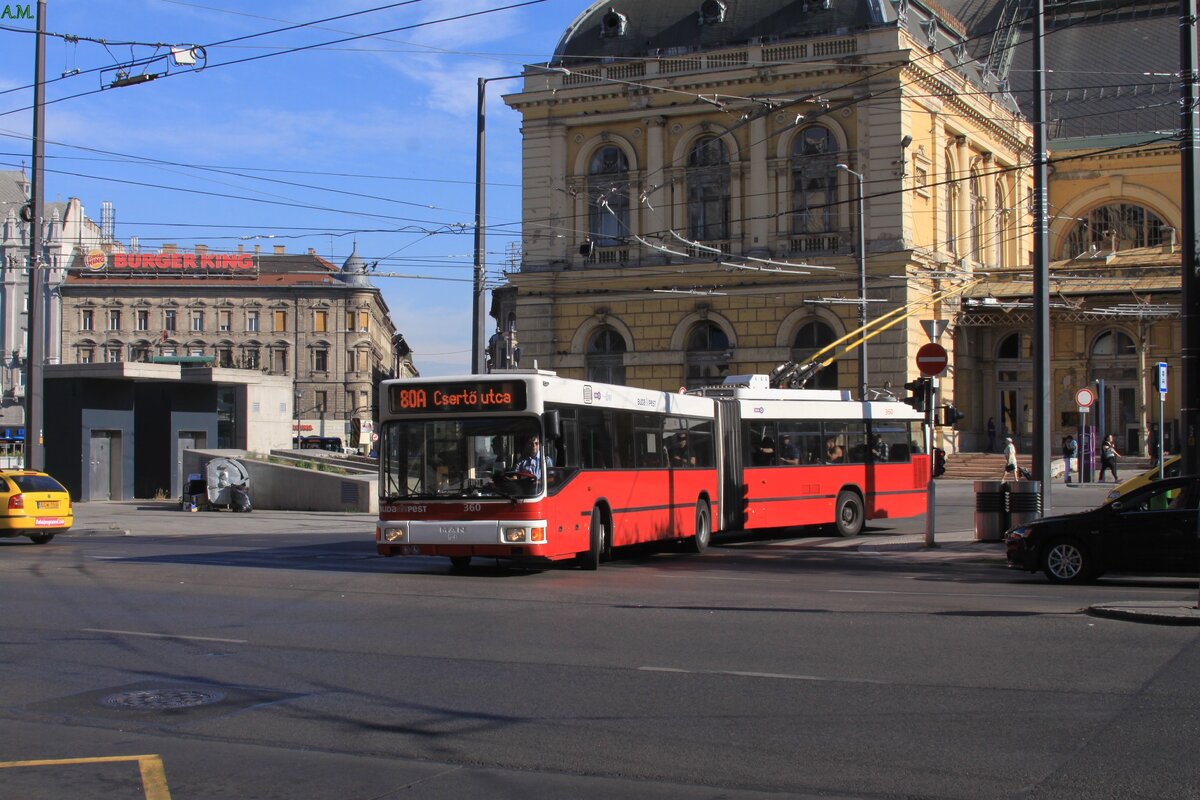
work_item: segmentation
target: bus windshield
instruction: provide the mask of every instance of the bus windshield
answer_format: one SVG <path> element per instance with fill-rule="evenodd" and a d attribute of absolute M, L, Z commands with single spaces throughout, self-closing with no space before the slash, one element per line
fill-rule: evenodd
<path fill-rule="evenodd" d="M 541 424 L 539 418 L 528 416 L 419 420 L 401 419 L 384 423 L 381 433 L 381 499 L 386 500 L 408 499 L 525 498 L 537 496 L 544 485 L 545 469 L 530 470 L 528 461 L 531 440 L 539 438 Z"/>

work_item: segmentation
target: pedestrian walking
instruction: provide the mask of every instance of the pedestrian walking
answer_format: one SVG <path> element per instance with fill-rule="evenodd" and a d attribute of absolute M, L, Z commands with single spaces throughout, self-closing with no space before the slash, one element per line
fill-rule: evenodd
<path fill-rule="evenodd" d="M 1072 483 L 1072 479 L 1073 463 L 1077 453 L 1077 444 L 1073 435 L 1069 434 L 1063 439 L 1062 448 L 1062 453 L 1065 467 L 1064 476 L 1064 482 L 1068 485 Z"/>
<path fill-rule="evenodd" d="M 1103 441 L 1101 451 L 1101 467 L 1100 471 L 1099 482 L 1104 482 L 1105 471 L 1110 469 L 1115 483 L 1120 481 L 1115 464 L 1115 459 L 1121 455 L 1116 449 L 1113 435 L 1109 433 Z"/>
<path fill-rule="evenodd" d="M 989 417 L 987 424 L 987 433 L 988 439 L 987 452 L 995 452 L 996 434 L 996 425 L 994 417 Z"/>
<path fill-rule="evenodd" d="M 1006 445 L 1004 451 L 1005 460 L 1004 473 L 1004 481 L 1014 480 L 1018 479 L 1017 470 L 1018 469 L 1016 448 L 1011 436 L 1006 437 Z"/>

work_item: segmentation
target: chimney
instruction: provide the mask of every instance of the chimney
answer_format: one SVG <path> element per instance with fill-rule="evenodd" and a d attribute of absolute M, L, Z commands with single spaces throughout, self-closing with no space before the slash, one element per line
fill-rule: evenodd
<path fill-rule="evenodd" d="M 206 254 L 209 246 L 201 244 L 196 244 L 194 248 L 196 254 Z"/>
<path fill-rule="evenodd" d="M 285 254 L 286 250 L 285 249 L 285 245 L 274 245 L 274 254 L 279 255 Z"/>
<path fill-rule="evenodd" d="M 256 243 L 254 246 L 254 250 L 253 252 L 258 255 L 261 251 L 261 245 Z"/>
<path fill-rule="evenodd" d="M 161 247 L 161 252 L 165 254 L 174 254 L 177 250 L 177 243 L 163 243 Z"/>
<path fill-rule="evenodd" d="M 316 255 L 315 250 L 315 248 L 309 247 L 307 251 L 307 255 L 311 256 L 315 256 Z"/>
<path fill-rule="evenodd" d="M 237 246 L 237 252 L 239 253 L 243 253 L 244 251 L 244 244 L 239 243 Z"/>

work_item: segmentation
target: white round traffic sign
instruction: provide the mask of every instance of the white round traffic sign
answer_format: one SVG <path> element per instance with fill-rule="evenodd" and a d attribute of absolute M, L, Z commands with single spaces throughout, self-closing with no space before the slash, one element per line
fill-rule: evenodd
<path fill-rule="evenodd" d="M 1078 406 L 1084 408 L 1091 407 L 1094 403 L 1096 398 L 1093 390 L 1085 387 L 1078 390 L 1075 394 L 1075 399 Z"/>

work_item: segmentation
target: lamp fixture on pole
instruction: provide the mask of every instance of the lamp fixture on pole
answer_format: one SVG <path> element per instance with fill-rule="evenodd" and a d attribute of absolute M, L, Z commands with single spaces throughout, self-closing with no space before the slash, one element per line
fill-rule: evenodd
<path fill-rule="evenodd" d="M 865 244 L 863 197 L 863 174 L 850 169 L 845 163 L 838 163 L 836 168 L 847 173 L 855 179 L 857 184 L 856 211 L 858 240 L 856 250 L 859 284 L 858 289 L 859 321 L 860 331 L 866 327 L 866 308 L 867 304 L 866 291 Z M 860 399 L 865 400 L 867 396 L 868 373 L 867 368 L 867 346 L 865 339 L 859 348 L 858 378 Z"/>

